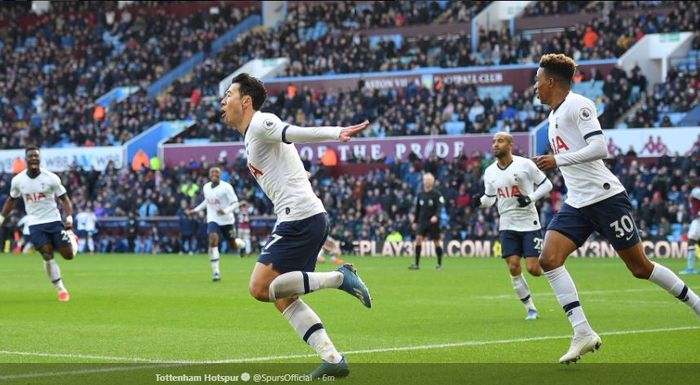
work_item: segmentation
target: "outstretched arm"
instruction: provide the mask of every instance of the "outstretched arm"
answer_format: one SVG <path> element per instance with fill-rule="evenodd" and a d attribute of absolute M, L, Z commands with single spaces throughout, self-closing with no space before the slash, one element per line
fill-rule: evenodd
<path fill-rule="evenodd" d="M 370 124 L 367 120 L 362 123 L 345 127 L 302 127 L 291 125 L 285 126 L 282 131 L 282 141 L 286 143 L 311 143 L 321 141 L 327 141 L 338 140 L 342 142 L 346 142 L 359 133 Z"/>
<path fill-rule="evenodd" d="M 261 117 L 262 121 L 251 124 L 248 130 L 250 134 L 262 141 L 270 143 L 277 143 L 281 142 L 289 144 L 294 143 L 312 143 L 328 141 L 340 141 L 345 142 L 368 126 L 370 122 L 366 121 L 359 124 L 345 127 L 335 126 L 307 127 L 301 127 L 283 122 L 280 118 L 273 114 L 268 113 L 264 113 Z"/>

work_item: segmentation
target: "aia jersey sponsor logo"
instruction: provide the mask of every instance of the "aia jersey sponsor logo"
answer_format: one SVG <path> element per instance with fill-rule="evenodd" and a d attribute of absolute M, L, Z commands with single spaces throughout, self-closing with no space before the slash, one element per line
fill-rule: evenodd
<path fill-rule="evenodd" d="M 511 187 L 506 186 L 497 190 L 498 198 L 508 198 L 516 196 L 522 195 L 520 190 L 518 186 L 516 185 L 515 185 Z"/>
<path fill-rule="evenodd" d="M 253 165 L 250 163 L 248 163 L 248 166 L 249 170 L 251 173 L 256 179 L 263 175 L 264 175 L 263 171 L 257 168 Z"/>
<path fill-rule="evenodd" d="M 507 187 L 509 186 L 506 186 L 502 188 L 498 187 L 498 197 L 501 198 L 509 198 L 516 197 L 519 195 L 523 195 L 520 193 L 520 189 L 518 186 L 514 186 L 510 188 Z"/>
<path fill-rule="evenodd" d="M 43 200 L 47 198 L 47 197 L 44 193 L 40 192 L 38 193 L 29 193 L 24 195 L 24 200 L 27 202 L 34 202 Z"/>
<path fill-rule="evenodd" d="M 558 154 L 560 151 L 564 150 L 569 151 L 569 147 L 560 136 L 555 136 L 551 141 L 551 147 L 554 153 L 554 154 Z"/>

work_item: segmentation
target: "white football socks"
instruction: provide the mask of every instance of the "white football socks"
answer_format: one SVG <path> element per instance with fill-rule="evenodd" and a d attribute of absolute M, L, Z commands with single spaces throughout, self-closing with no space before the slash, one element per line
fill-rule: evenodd
<path fill-rule="evenodd" d="M 272 303 L 277 299 L 294 297 L 293 296 L 306 294 L 320 289 L 331 288 L 339 288 L 343 281 L 343 274 L 337 271 L 329 272 L 308 272 L 294 271 L 279 275 L 270 283 L 269 290 L 269 298 Z"/>
<path fill-rule="evenodd" d="M 565 267 L 560 267 L 544 273 L 556 295 L 558 301 L 564 310 L 571 324 L 574 329 L 575 335 L 582 334 L 589 334 L 593 333 L 580 304 L 576 288 L 572 279 Z"/>
<path fill-rule="evenodd" d="M 669 269 L 652 261 L 654 268 L 650 277 L 649 276 L 649 281 L 655 283 L 663 288 L 671 294 L 692 308 L 700 317 L 700 300 L 697 294 L 692 291 L 684 282 Z"/>
<path fill-rule="evenodd" d="M 694 245 L 689 245 L 688 248 L 688 252 L 687 269 L 692 270 L 695 268 L 696 252 L 696 246 Z"/>
<path fill-rule="evenodd" d="M 89 236 L 87 240 L 87 246 L 90 253 L 92 253 L 95 251 L 95 247 L 94 240 L 92 236 Z"/>
<path fill-rule="evenodd" d="M 328 336 L 318 315 L 307 305 L 301 299 L 297 299 L 284 310 L 283 315 L 290 323 L 300 337 L 312 347 L 321 357 L 324 360 L 331 363 L 339 363 L 343 358 L 336 349 Z"/>
<path fill-rule="evenodd" d="M 513 288 L 521 301 L 524 305 L 527 310 L 537 310 L 532 299 L 530 291 L 524 276 L 525 275 L 521 274 L 517 276 L 511 276 Z"/>
<path fill-rule="evenodd" d="M 219 265 L 219 258 L 220 256 L 218 247 L 210 247 L 209 250 L 209 255 L 212 268 L 214 274 L 220 274 Z"/>
<path fill-rule="evenodd" d="M 60 269 L 58 265 L 53 258 L 52 260 L 44 261 L 44 266 L 48 276 L 52 284 L 53 284 L 57 291 L 66 291 L 62 281 Z"/>

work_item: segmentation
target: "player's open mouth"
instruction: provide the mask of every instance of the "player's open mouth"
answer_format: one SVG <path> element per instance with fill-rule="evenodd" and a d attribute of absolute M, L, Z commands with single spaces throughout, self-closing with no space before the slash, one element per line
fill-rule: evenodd
<path fill-rule="evenodd" d="M 223 120 L 225 117 L 226 112 L 224 111 L 222 111 L 220 115 Z"/>

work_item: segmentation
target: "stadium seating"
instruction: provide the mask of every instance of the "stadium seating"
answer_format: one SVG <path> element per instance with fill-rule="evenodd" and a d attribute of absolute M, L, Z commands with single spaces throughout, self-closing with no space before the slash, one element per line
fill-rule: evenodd
<path fill-rule="evenodd" d="M 643 106 L 626 119 L 626 125 L 632 127 L 670 127 L 696 125 L 700 120 L 700 112 L 696 109 L 700 99 L 700 94 L 696 91 L 700 85 L 700 76 L 697 70 L 683 69 L 678 67 L 670 69 L 665 83 L 657 84 L 651 91 L 641 93 Z"/>
<path fill-rule="evenodd" d="M 535 2 L 523 18 L 554 14 L 567 15 L 584 8 L 605 14 L 591 23 L 577 25 L 541 41 L 519 31 L 513 36 L 507 31 L 479 31 L 477 52 L 471 51 L 471 41 L 466 33 L 417 37 L 401 36 L 402 28 L 429 23 L 466 23 L 489 3 L 485 2 L 464 3 L 424 2 L 387 3 L 383 2 L 348 3 L 336 8 L 319 3 L 291 3 L 288 22 L 272 30 L 251 32 L 226 48 L 221 54 L 208 57 L 191 76 L 179 81 L 173 94 L 181 100 L 168 102 L 167 112 L 177 118 L 206 116 L 213 103 L 207 97 L 216 95 L 218 82 L 235 67 L 255 57 L 289 56 L 293 61 L 286 74 L 294 75 L 396 70 L 430 66 L 446 67 L 534 62 L 545 52 L 564 51 L 579 60 L 620 56 L 633 41 L 650 32 L 688 30 L 698 30 L 698 6 L 691 2 L 680 11 L 677 2 L 655 2 L 659 9 L 651 7 L 647 2 L 609 3 L 602 10 L 593 2 L 586 6 L 576 3 L 562 5 L 545 2 Z M 1 129 L 10 134 L 0 140 L 0 148 L 18 148 L 27 144 L 27 138 L 44 138 L 41 146 L 119 144 L 149 126 L 150 120 L 108 127 L 91 118 L 93 102 L 112 87 L 120 85 L 148 85 L 194 52 L 207 49 L 207 43 L 246 14 L 233 7 L 225 8 L 218 17 L 203 11 L 179 19 L 157 10 L 157 2 L 139 2 L 136 7 L 128 8 L 123 20 L 114 3 L 79 5 L 58 4 L 60 17 L 22 29 L 12 22 L 30 17 L 28 5 L 5 6 L 0 14 L 0 28 L 13 31 L 0 47 L 0 63 L 6 72 L 7 98 L 0 101 Z M 518 131 L 534 125 L 523 122 L 523 114 L 532 114 L 532 109 L 516 109 L 516 118 L 488 117 L 475 128 L 469 126 L 476 118 L 447 120 L 466 122 L 464 132 L 487 132 L 496 128 L 511 127 Z M 600 117 L 604 127 L 613 127 L 643 93 L 638 85 L 632 85 L 630 98 L 622 101 L 599 97 L 599 108 L 610 110 Z M 398 130 L 376 130 L 378 136 L 405 132 L 448 133 L 443 123 L 431 128 L 409 126 Z M 694 42 L 694 49 L 678 63 L 680 71 L 696 72 L 699 44 Z M 593 50 L 581 47 L 586 26 L 590 26 L 600 35 Z M 55 101 L 51 95 L 43 95 L 47 82 L 57 82 L 65 92 Z M 84 62 L 73 60 L 70 55 L 48 55 L 63 50 L 76 50 L 89 59 Z M 236 136 L 217 126 L 212 140 L 236 140 Z M 369 29 L 390 31 L 366 37 L 356 32 Z M 161 55 L 153 48 L 155 43 L 178 55 Z M 147 109 L 158 112 L 163 103 L 149 100 Z M 683 111 L 659 111 L 651 125 L 662 123 L 658 115 Z M 196 92 L 204 103 L 188 103 Z M 496 103 L 505 98 L 505 92 L 491 96 Z M 32 63 L 16 73 L 13 69 L 20 63 Z M 598 85 L 586 91 L 599 96 Z M 123 118 L 113 112 L 111 122 Z M 457 132 L 457 124 L 450 124 L 450 132 Z M 326 52 L 324 47 L 333 47 L 335 52 Z"/>
<path fill-rule="evenodd" d="M 100 6 L 93 2 L 88 5 L 59 5 L 58 13 L 49 18 L 45 15 L 32 22 L 26 22 L 23 27 L 17 24 L 25 20 L 33 20 L 27 7 L 11 7 L 7 17 L 14 14 L 18 19 L 2 20 L 8 33 L 1 46 L 0 65 L 6 98 L 0 102 L 3 133 L 0 148 L 21 148 L 29 141 L 44 146 L 52 146 L 62 143 L 73 145 L 94 145 L 97 132 L 104 128 L 101 120 L 93 118 L 94 101 L 113 87 L 124 85 L 146 86 L 199 50 L 204 50 L 212 40 L 244 17 L 251 9 L 240 10 L 231 3 L 225 3 L 219 14 L 210 13 L 209 7 L 194 6 L 196 11 L 181 17 L 156 2 L 140 2 L 118 11 L 115 2 Z M 139 130 L 145 128 L 146 122 L 138 122 Z M 123 137 L 122 133 L 116 132 L 112 136 Z M 36 138 L 43 138 L 43 142 L 37 143 Z"/>

